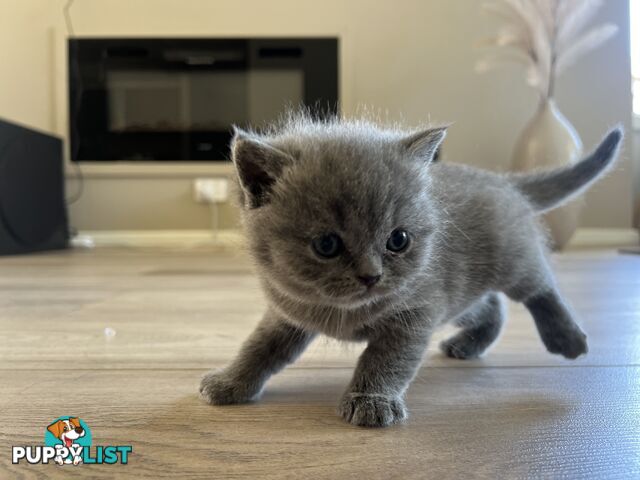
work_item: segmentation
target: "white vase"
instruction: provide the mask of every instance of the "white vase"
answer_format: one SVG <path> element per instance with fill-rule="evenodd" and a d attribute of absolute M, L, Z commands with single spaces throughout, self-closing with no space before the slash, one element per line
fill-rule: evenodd
<path fill-rule="evenodd" d="M 512 159 L 512 170 L 521 172 L 552 169 L 572 164 L 580 160 L 583 150 L 582 143 L 575 129 L 557 107 L 553 99 L 547 99 L 542 101 L 535 115 L 525 128 L 516 144 Z M 583 206 L 583 199 L 577 199 L 544 215 L 543 219 L 549 229 L 551 246 L 555 250 L 562 250 L 569 241 L 577 228 L 580 212 Z"/>

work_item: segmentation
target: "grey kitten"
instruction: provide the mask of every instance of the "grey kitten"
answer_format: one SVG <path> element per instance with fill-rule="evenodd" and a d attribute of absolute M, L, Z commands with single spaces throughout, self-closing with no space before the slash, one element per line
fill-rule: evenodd
<path fill-rule="evenodd" d="M 537 215 L 561 204 L 584 191 L 614 163 L 623 135 L 619 127 L 610 132 L 595 152 L 571 167 L 529 175 L 500 175 L 460 165 L 429 163 L 446 134 L 445 126 L 411 133 L 393 129 L 384 129 L 366 121 L 314 121 L 303 117 L 291 120 L 266 135 L 236 131 L 231 153 L 237 170 L 245 229 L 269 305 L 263 319 L 242 347 L 233 363 L 221 371 L 212 371 L 203 378 L 200 391 L 204 399 L 215 406 L 256 400 L 269 377 L 296 359 L 318 333 L 342 340 L 368 342 L 339 405 L 339 415 L 354 425 L 377 427 L 397 423 L 407 418 L 404 395 L 421 362 L 432 331 L 445 323 L 454 322 L 461 331 L 440 345 L 446 355 L 460 359 L 477 358 L 496 340 L 505 318 L 499 291 L 528 308 L 548 351 L 573 359 L 587 352 L 586 337 L 559 293 L 546 257 L 545 238 L 538 225 Z"/>

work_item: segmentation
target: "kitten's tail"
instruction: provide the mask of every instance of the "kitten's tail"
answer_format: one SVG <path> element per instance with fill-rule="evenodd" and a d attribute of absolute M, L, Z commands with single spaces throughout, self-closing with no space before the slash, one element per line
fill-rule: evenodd
<path fill-rule="evenodd" d="M 533 174 L 514 174 L 509 177 L 512 182 L 527 198 L 538 212 L 544 212 L 555 208 L 581 194 L 613 166 L 617 157 L 623 137 L 623 128 L 619 126 L 609 132 L 599 146 L 588 156 L 577 163 L 567 167 Z"/>

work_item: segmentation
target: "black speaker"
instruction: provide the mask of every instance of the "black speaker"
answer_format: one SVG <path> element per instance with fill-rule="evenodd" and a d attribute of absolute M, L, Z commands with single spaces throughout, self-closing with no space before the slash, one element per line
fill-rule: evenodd
<path fill-rule="evenodd" d="M 67 248 L 69 243 L 68 224 L 64 188 L 62 145 L 61 139 L 26 128 L 0 119 L 0 255 L 20 254 L 38 251 Z"/>

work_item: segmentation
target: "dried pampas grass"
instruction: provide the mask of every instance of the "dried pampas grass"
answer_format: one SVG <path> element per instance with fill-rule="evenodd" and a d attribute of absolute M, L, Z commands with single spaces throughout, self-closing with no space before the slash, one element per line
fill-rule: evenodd
<path fill-rule="evenodd" d="M 504 19 L 506 23 L 495 36 L 481 41 L 479 47 L 500 47 L 499 54 L 480 60 L 476 66 L 477 72 L 484 72 L 505 61 L 515 61 L 525 64 L 527 68 L 527 82 L 539 92 L 542 98 L 550 98 L 553 94 L 556 76 L 560 74 L 582 56 L 602 44 L 614 35 L 618 29 L 616 25 L 608 24 L 597 26 L 585 31 L 586 27 L 593 19 L 603 4 L 602 0 L 501 0 L 483 5 L 485 10 Z"/>

